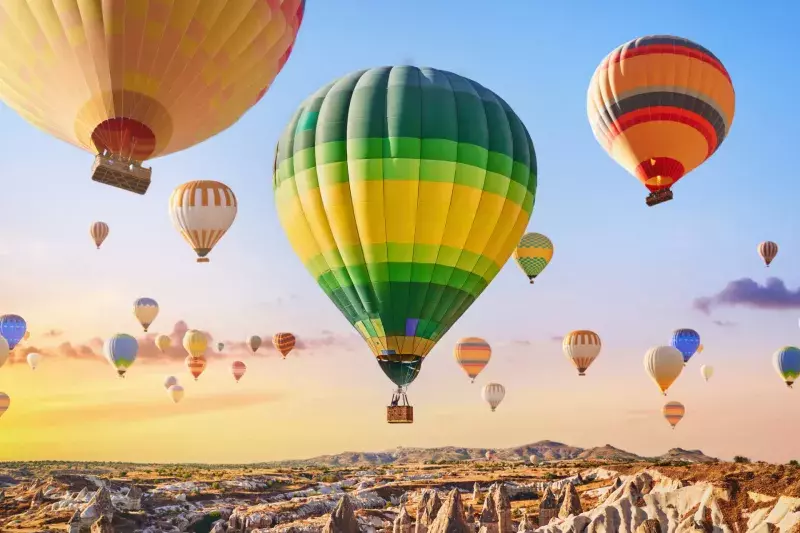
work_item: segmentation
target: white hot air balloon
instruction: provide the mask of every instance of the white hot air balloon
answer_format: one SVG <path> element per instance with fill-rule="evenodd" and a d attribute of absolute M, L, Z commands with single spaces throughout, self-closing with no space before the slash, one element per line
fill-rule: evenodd
<path fill-rule="evenodd" d="M 231 226 L 237 214 L 237 200 L 232 190 L 221 182 L 206 180 L 183 183 L 174 190 L 169 200 L 169 212 L 175 227 L 196 253 L 198 263 L 210 262 L 207 255 Z"/>
<path fill-rule="evenodd" d="M 598 356 L 602 346 L 600 338 L 596 333 L 588 330 L 577 330 L 569 333 L 565 336 L 562 342 L 562 348 L 565 355 L 576 368 L 580 376 L 584 376 L 586 370 Z"/>
<path fill-rule="evenodd" d="M 163 384 L 165 389 L 168 389 L 173 386 L 178 384 L 178 379 L 174 376 L 167 376 L 165 379 Z"/>
<path fill-rule="evenodd" d="M 648 350 L 644 358 L 644 366 L 646 371 L 665 396 L 668 388 L 671 386 L 681 373 L 684 367 L 684 363 L 683 356 L 679 350 L 671 346 L 656 346 Z"/>
<path fill-rule="evenodd" d="M 702 365 L 700 369 L 701 373 L 701 374 L 706 382 L 713 376 L 714 369 L 712 366 L 706 365 Z"/>
<path fill-rule="evenodd" d="M 37 367 L 42 357 L 39 353 L 32 352 L 27 355 L 26 359 L 28 364 L 32 370 L 36 370 Z"/>
<path fill-rule="evenodd" d="M 531 455 L 529 458 L 529 463 L 535 465 L 539 463 L 539 458 L 535 455 Z"/>
<path fill-rule="evenodd" d="M 496 408 L 501 402 L 505 395 L 505 389 L 501 384 L 493 383 L 487 383 L 482 390 L 482 397 L 490 406 L 493 413 Z"/>
<path fill-rule="evenodd" d="M 168 392 L 170 396 L 174 403 L 179 403 L 184 396 L 184 390 L 182 386 L 176 384 L 169 387 Z"/>
<path fill-rule="evenodd" d="M 2 367 L 9 358 L 10 350 L 9 345 L 7 341 L 4 337 L 0 336 L 0 367 Z"/>

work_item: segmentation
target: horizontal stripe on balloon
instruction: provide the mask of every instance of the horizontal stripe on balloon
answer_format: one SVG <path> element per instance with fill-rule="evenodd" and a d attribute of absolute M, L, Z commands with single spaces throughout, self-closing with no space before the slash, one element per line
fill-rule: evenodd
<path fill-rule="evenodd" d="M 601 64 L 598 69 L 608 69 L 609 64 L 618 63 L 636 57 L 655 54 L 674 55 L 688 57 L 710 65 L 719 71 L 730 82 L 731 80 L 729 74 L 723 65 L 715 56 L 705 49 L 700 50 L 700 46 L 688 41 L 677 41 L 681 44 L 665 44 L 657 43 L 634 46 L 630 46 L 624 45 L 608 56 Z"/>

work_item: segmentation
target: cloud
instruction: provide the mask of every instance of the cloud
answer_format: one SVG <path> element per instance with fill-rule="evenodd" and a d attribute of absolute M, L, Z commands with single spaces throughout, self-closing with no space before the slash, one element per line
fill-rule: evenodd
<path fill-rule="evenodd" d="M 723 290 L 713 296 L 696 298 L 693 303 L 694 308 L 706 314 L 710 314 L 715 307 L 726 307 L 741 306 L 759 309 L 771 309 L 776 310 L 800 308 L 800 289 L 792 291 L 788 289 L 783 281 L 778 278 L 772 277 L 767 279 L 765 285 L 760 285 L 755 281 L 749 278 L 744 278 L 730 282 Z"/>
<path fill-rule="evenodd" d="M 58 329 L 51 329 L 41 334 L 42 337 L 47 338 L 55 338 L 61 336 L 63 333 L 63 331 Z"/>
<path fill-rule="evenodd" d="M 718 326 L 721 327 L 732 327 L 738 325 L 734 322 L 725 320 L 714 320 L 713 323 Z"/>
<path fill-rule="evenodd" d="M 550 340 L 554 342 L 562 342 L 563 340 L 563 336 L 555 335 L 554 335 L 550 337 Z"/>

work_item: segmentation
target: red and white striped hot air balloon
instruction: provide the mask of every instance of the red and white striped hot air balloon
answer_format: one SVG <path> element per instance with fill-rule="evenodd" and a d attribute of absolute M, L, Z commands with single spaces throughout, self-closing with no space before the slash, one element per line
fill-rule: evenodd
<path fill-rule="evenodd" d="M 206 361 L 204 357 L 194 357 L 190 355 L 185 358 L 185 363 L 190 372 L 196 380 L 197 380 L 204 370 L 206 366 Z"/>
<path fill-rule="evenodd" d="M 778 246 L 775 242 L 769 241 L 765 241 L 760 243 L 758 247 L 758 252 L 764 261 L 768 268 L 770 264 L 774 259 L 778 252 Z"/>
<path fill-rule="evenodd" d="M 577 330 L 569 333 L 563 338 L 562 348 L 565 355 L 577 369 L 580 376 L 584 376 L 586 371 L 599 354 L 602 346 L 600 338 L 596 333 L 588 330 Z"/>
<path fill-rule="evenodd" d="M 185 183 L 175 188 L 169 200 L 169 212 L 174 225 L 196 253 L 198 263 L 210 262 L 207 255 L 232 225 L 237 213 L 237 200 L 232 190 L 226 185 L 220 182 L 208 180 L 199 180 Z"/>
<path fill-rule="evenodd" d="M 234 377 L 237 383 L 238 383 L 241 378 L 245 373 L 247 368 L 244 362 L 240 361 L 234 361 L 231 366 L 231 370 Z"/>
<path fill-rule="evenodd" d="M 101 245 L 108 235 L 109 233 L 109 226 L 104 222 L 100 221 L 96 221 L 91 224 L 90 229 L 90 235 L 94 241 L 98 250 Z"/>

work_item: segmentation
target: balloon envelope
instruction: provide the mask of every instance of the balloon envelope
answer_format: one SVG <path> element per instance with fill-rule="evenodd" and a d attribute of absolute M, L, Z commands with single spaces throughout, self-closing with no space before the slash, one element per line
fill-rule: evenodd
<path fill-rule="evenodd" d="M 174 376 L 167 376 L 164 381 L 164 385 L 163 383 L 165 389 L 169 389 L 171 386 L 179 384 L 178 383 L 178 379 Z"/>
<path fill-rule="evenodd" d="M 473 381 L 488 363 L 491 357 L 491 346 L 483 339 L 475 337 L 461 338 L 456 344 L 454 350 L 454 354 L 457 362 Z"/>
<path fill-rule="evenodd" d="M 134 303 L 134 315 L 143 327 L 145 333 L 147 332 L 149 327 L 158 315 L 159 309 L 158 303 L 152 298 L 143 297 L 138 299 Z"/>
<path fill-rule="evenodd" d="M 155 343 L 159 350 L 163 353 L 171 346 L 171 338 L 166 335 L 160 334 L 155 338 Z"/>
<path fill-rule="evenodd" d="M 679 350 L 671 346 L 656 346 L 647 351 L 644 358 L 644 366 L 646 371 L 665 396 L 667 390 L 671 386 L 681 373 L 684 367 L 684 358 Z"/>
<path fill-rule="evenodd" d="M 771 241 L 765 241 L 760 243 L 758 247 L 758 252 L 761 257 L 765 263 L 766 266 L 769 266 L 776 256 L 778 252 L 778 245 Z"/>
<path fill-rule="evenodd" d="M 189 355 L 196 358 L 204 355 L 208 346 L 208 339 L 205 333 L 198 330 L 190 329 L 184 335 L 183 342 L 183 346 Z"/>
<path fill-rule="evenodd" d="M 104 354 L 109 361 L 117 370 L 120 377 L 124 376 L 126 372 L 136 359 L 138 351 L 138 341 L 133 337 L 126 334 L 117 334 L 106 340 L 104 347 Z"/>
<path fill-rule="evenodd" d="M 255 353 L 261 345 L 262 343 L 262 339 L 258 336 L 253 335 L 249 337 L 246 341 L 252 352 Z"/>
<path fill-rule="evenodd" d="M 10 397 L 5 393 L 0 392 L 0 418 L 7 411 L 10 405 Z"/>
<path fill-rule="evenodd" d="M 247 368 L 244 362 L 238 361 L 234 361 L 231 366 L 231 371 L 237 383 L 245 373 Z"/>
<path fill-rule="evenodd" d="M 26 333 L 27 327 L 25 320 L 18 315 L 11 314 L 8 314 L 0 316 L 0 334 L 8 343 L 10 350 L 13 350 L 24 337 Z"/>
<path fill-rule="evenodd" d="M 685 408 L 683 404 L 679 402 L 671 401 L 664 405 L 662 409 L 662 413 L 664 417 L 670 424 L 674 428 L 685 415 Z"/>
<path fill-rule="evenodd" d="M 523 272 L 529 279 L 531 283 L 544 269 L 548 265 L 552 258 L 554 250 L 552 241 L 544 235 L 537 233 L 526 233 L 521 239 L 517 247 L 513 253 L 513 257 Z"/>
<path fill-rule="evenodd" d="M 184 396 L 184 390 L 182 386 L 176 384 L 168 387 L 168 392 L 170 396 L 174 403 L 180 402 Z"/>
<path fill-rule="evenodd" d="M 169 212 L 174 226 L 196 253 L 198 263 L 209 262 L 207 255 L 228 230 L 236 217 L 238 206 L 236 196 L 228 186 L 218 181 L 201 180 L 184 183 L 174 190 L 169 200 Z"/>
<path fill-rule="evenodd" d="M 562 342 L 562 348 L 563 352 L 570 362 L 575 366 L 579 373 L 579 376 L 584 376 L 585 372 L 600 353 L 602 345 L 599 335 L 589 330 L 577 330 L 571 332 L 565 336 Z"/>
<path fill-rule="evenodd" d="M 0 336 L 0 368 L 4 365 L 8 359 L 10 354 L 9 344 L 4 337 Z"/>
<path fill-rule="evenodd" d="M 714 369 L 712 366 L 706 365 L 702 365 L 700 371 L 701 369 L 701 374 L 706 382 L 713 376 Z"/>
<path fill-rule="evenodd" d="M 91 224 L 90 229 L 90 235 L 96 245 L 97 249 L 99 249 L 101 245 L 109 234 L 109 227 L 106 223 L 98 221 Z"/>
<path fill-rule="evenodd" d="M 793 346 L 785 346 L 773 354 L 773 364 L 779 375 L 790 388 L 800 375 L 800 349 Z"/>
<path fill-rule="evenodd" d="M 32 352 L 27 355 L 26 359 L 28 364 L 33 371 L 38 367 L 38 365 L 42 357 L 40 353 Z"/>
<path fill-rule="evenodd" d="M 443 70 L 404 66 L 376 68 L 354 72 L 322 87 L 300 105 L 277 144 L 273 185 L 280 222 L 293 248 L 317 283 L 364 339 L 384 372 L 397 387 L 407 387 L 418 375 L 423 359 L 477 298 L 505 264 L 525 231 L 534 205 L 537 179 L 536 158 L 531 138 L 519 117 L 499 96 L 474 81 Z"/>
<path fill-rule="evenodd" d="M 292 351 L 296 343 L 296 339 L 293 334 L 285 332 L 275 333 L 272 340 L 274 347 L 281 353 L 284 358 Z"/>
<path fill-rule="evenodd" d="M 671 341 L 671 345 L 680 351 L 683 357 L 684 363 L 688 362 L 691 357 L 696 353 L 700 345 L 700 336 L 695 330 L 686 328 L 674 330 Z"/>
<path fill-rule="evenodd" d="M 505 389 L 501 384 L 495 383 L 487 383 L 482 390 L 482 397 L 490 406 L 492 411 L 494 412 L 496 408 L 502 401 L 505 395 Z"/>
<path fill-rule="evenodd" d="M 197 380 L 204 370 L 206 366 L 206 361 L 204 357 L 194 357 L 190 355 L 186 357 L 185 362 L 186 365 L 195 380 Z"/>

